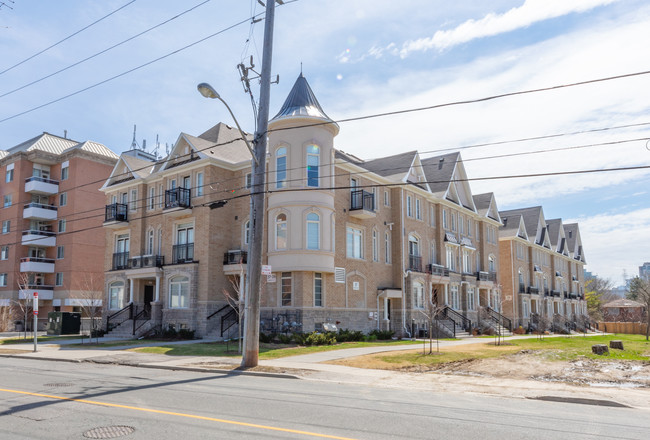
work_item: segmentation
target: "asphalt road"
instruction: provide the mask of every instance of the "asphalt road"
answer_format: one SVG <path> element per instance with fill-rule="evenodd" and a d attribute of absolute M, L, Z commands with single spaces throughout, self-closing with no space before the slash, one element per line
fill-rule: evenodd
<path fill-rule="evenodd" d="M 0 439 L 73 439 L 96 438 L 147 439 L 307 439 L 328 438 L 351 439 L 502 439 L 513 438 L 540 439 L 578 439 L 597 438 L 650 439 L 650 413 L 643 410 L 549 401 L 500 398 L 481 395 L 425 392 L 414 390 L 367 387 L 284 378 L 231 374 L 219 374 L 22 359 L 0 358 Z M 108 435 L 125 434 L 117 438 Z"/>

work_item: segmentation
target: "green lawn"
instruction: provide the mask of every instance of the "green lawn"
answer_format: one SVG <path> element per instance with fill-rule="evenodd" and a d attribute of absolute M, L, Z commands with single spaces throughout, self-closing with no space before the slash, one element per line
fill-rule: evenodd
<path fill-rule="evenodd" d="M 328 345 L 304 347 L 260 343 L 260 359 L 266 360 L 311 353 L 352 348 L 404 344 L 413 344 L 420 345 L 420 342 L 406 341 L 377 341 L 373 342 L 349 342 L 328 346 Z M 160 346 L 135 348 L 129 350 L 146 353 L 157 353 L 178 356 L 241 356 L 237 351 L 237 342 L 231 342 L 229 346 L 225 343 L 221 342 L 213 343 L 201 343 L 182 345 L 164 345 L 163 342 Z"/>
<path fill-rule="evenodd" d="M 507 342 L 524 349 L 539 351 L 539 354 L 550 360 L 572 360 L 582 356 L 594 359 L 613 359 L 650 361 L 650 342 L 645 340 L 645 336 L 639 335 L 629 335 L 617 334 L 619 335 L 591 336 L 584 337 L 575 335 L 571 337 L 557 337 L 540 339 L 510 340 Z M 600 356 L 592 354 L 591 347 L 595 344 L 604 344 L 609 346 L 610 340 L 622 340 L 624 345 L 624 350 L 609 349 L 609 355 Z"/>
<path fill-rule="evenodd" d="M 37 342 L 54 342 L 58 340 L 80 339 L 80 335 L 72 335 L 70 336 L 38 336 Z M 4 339 L 0 339 L 0 345 L 22 344 L 25 343 L 33 343 L 33 338 L 31 337 L 25 339 L 22 337 L 15 337 L 17 338 Z"/>

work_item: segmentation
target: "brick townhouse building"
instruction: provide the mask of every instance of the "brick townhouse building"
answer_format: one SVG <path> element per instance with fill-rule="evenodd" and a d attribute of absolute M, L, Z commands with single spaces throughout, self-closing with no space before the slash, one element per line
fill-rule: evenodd
<path fill-rule="evenodd" d="M 501 265 L 500 280 L 504 314 L 511 319 L 515 325 L 528 329 L 563 331 L 582 329 L 586 324 L 587 309 L 584 293 L 584 266 L 586 262 L 579 230 L 577 223 L 564 224 L 561 219 L 546 220 L 541 206 L 499 212 L 504 225 L 499 230 L 499 249 Z"/>
<path fill-rule="evenodd" d="M 104 198 L 98 190 L 117 162 L 118 156 L 102 144 L 90 141 L 80 142 L 44 133 L 5 151 L 0 151 L 0 172 L 2 177 L 0 196 L 3 204 L 0 210 L 2 229 L 0 236 L 0 307 L 12 307 L 27 294 L 31 296 L 36 291 L 39 296 L 40 312 L 46 319 L 48 311 L 78 311 L 82 304 L 92 301 L 99 306 L 103 297 L 103 265 L 105 250 L 102 242 L 97 242 L 96 238 L 102 227 Z"/>
<path fill-rule="evenodd" d="M 263 263 L 271 266 L 272 274 L 264 280 L 261 299 L 262 331 L 313 331 L 328 323 L 357 330 L 390 329 L 405 337 L 427 330 L 426 305 L 431 298 L 445 309 L 442 326 L 448 334 L 475 326 L 481 319 L 480 310 L 489 308 L 496 314 L 500 310 L 498 230 L 502 223 L 494 194 L 472 195 L 460 153 L 424 158 L 416 151 L 365 161 L 336 149 L 333 142 L 340 127 L 327 116 L 301 73 L 277 115 L 269 123 L 266 226 Z M 123 153 L 102 188 L 106 203 L 104 224 L 106 233 L 105 281 L 107 326 L 117 332 L 142 334 L 156 326 L 193 329 L 198 336 L 225 337 L 224 321 L 232 313 L 226 299 L 244 291 L 249 233 L 250 154 L 238 131 L 221 122 L 197 137 L 181 132 L 169 155 L 159 162 L 139 151 Z"/>

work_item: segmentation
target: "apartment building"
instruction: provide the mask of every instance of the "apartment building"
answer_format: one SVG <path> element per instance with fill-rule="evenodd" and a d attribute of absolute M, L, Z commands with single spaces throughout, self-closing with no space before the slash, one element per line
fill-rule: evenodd
<path fill-rule="evenodd" d="M 587 312 L 584 294 L 584 267 L 586 263 L 579 231 L 578 224 L 563 224 L 561 219 L 546 220 L 541 206 L 499 212 L 504 225 L 499 230 L 499 248 L 501 267 L 499 274 L 503 303 L 503 313 L 517 325 L 526 329 L 539 330 L 569 331 L 585 327 Z"/>
<path fill-rule="evenodd" d="M 117 162 L 118 156 L 103 145 L 90 141 L 80 142 L 44 133 L 5 151 L 0 151 L 0 171 L 3 180 L 0 186 L 0 195 L 3 203 L 0 213 L 2 228 L 0 235 L 0 306 L 10 307 L 28 295 L 38 292 L 40 312 L 46 319 L 48 311 L 74 311 L 89 300 L 100 306 L 103 295 L 103 262 L 105 252 L 103 242 L 98 243 L 96 237 L 102 226 L 103 196 L 98 190 Z"/>
<path fill-rule="evenodd" d="M 440 321 L 448 333 L 478 325 L 481 308 L 500 311 L 498 230 L 502 223 L 493 194 L 472 195 L 460 154 L 423 158 L 415 151 L 367 161 L 335 149 L 334 141 L 340 127 L 326 115 L 302 73 L 276 116 L 269 123 L 266 226 L 263 264 L 271 266 L 271 274 L 263 281 L 261 300 L 261 331 L 311 331 L 329 323 L 357 330 L 390 329 L 405 337 L 428 330 L 425 312 L 430 299 L 445 309 Z M 197 335 L 223 337 L 225 319 L 233 314 L 227 300 L 245 291 L 250 222 L 249 211 L 251 156 L 238 131 L 222 123 L 196 137 L 182 132 L 167 158 L 157 162 L 132 152 L 123 154 L 102 188 L 106 198 L 105 222 L 107 254 L 105 260 L 106 315 L 108 328 L 143 333 L 156 326 L 193 329 Z"/>

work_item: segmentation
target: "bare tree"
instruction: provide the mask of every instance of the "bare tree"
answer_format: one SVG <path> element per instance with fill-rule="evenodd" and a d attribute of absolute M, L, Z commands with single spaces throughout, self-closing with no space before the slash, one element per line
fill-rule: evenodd
<path fill-rule="evenodd" d="M 242 353 L 242 318 L 244 314 L 245 298 L 245 288 L 244 283 L 245 277 L 244 266 L 241 259 L 240 262 L 241 269 L 239 275 L 229 276 L 229 281 L 231 285 L 232 291 L 225 288 L 223 290 L 223 294 L 227 302 L 237 315 L 238 327 L 238 353 Z"/>
<path fill-rule="evenodd" d="M 23 320 L 24 339 L 27 339 L 27 323 L 29 316 L 32 312 L 33 306 L 32 298 L 29 294 L 28 285 L 29 287 L 29 277 L 28 273 L 20 272 L 15 273 L 19 292 L 18 299 L 11 301 L 16 315 L 22 316 Z"/>
<path fill-rule="evenodd" d="M 646 279 L 638 277 L 634 277 L 630 283 L 630 291 L 629 298 L 639 302 L 645 306 L 646 330 L 646 340 L 649 340 L 650 334 L 650 281 Z"/>
<path fill-rule="evenodd" d="M 91 327 L 90 338 L 92 341 L 92 335 L 94 334 L 98 343 L 99 332 L 102 310 L 102 301 L 104 296 L 103 287 L 103 281 L 97 273 L 91 272 L 85 272 L 81 275 L 79 295 L 79 302 L 78 304 L 82 311 L 82 315 L 90 319 Z"/>
<path fill-rule="evenodd" d="M 429 331 L 429 354 L 433 353 L 432 347 L 433 337 L 433 329 L 436 328 L 436 339 L 437 351 L 439 354 L 439 328 L 437 322 L 444 307 L 440 306 L 438 302 L 437 290 L 434 290 L 432 282 L 433 278 L 431 274 L 427 274 L 426 281 L 428 292 L 427 298 L 423 309 L 419 310 L 427 319 Z"/>

